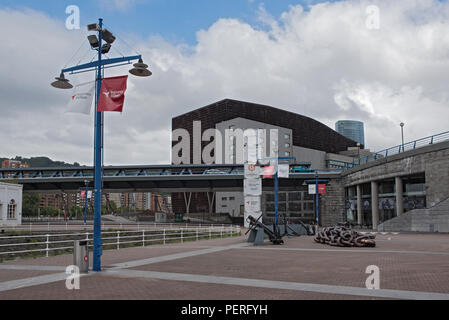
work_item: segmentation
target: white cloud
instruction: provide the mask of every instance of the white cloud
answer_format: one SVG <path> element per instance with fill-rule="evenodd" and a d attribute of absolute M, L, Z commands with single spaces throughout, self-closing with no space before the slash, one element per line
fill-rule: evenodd
<path fill-rule="evenodd" d="M 141 39 L 137 45 L 153 72 L 153 77 L 142 79 L 130 77 L 124 114 L 106 115 L 105 164 L 134 164 L 169 163 L 171 117 L 225 98 L 240 99 L 287 109 L 319 120 L 333 128 L 335 121 L 344 118 L 365 121 L 367 147 L 378 150 L 400 143 L 400 121 L 406 122 L 405 139 L 410 140 L 448 130 L 447 121 L 449 115 L 446 76 L 449 72 L 449 4 L 433 0 L 362 1 L 354 0 L 312 5 L 307 12 L 300 6 L 293 6 L 278 19 L 273 18 L 263 7 L 259 7 L 261 21 L 266 24 L 261 30 L 236 19 L 220 19 L 206 30 L 198 30 L 196 46 L 173 45 L 160 38 Z M 0 91 L 2 98 L 0 105 L 3 115 L 0 119 L 0 141 L 3 156 L 47 155 L 60 160 L 92 164 L 92 117 L 66 115 L 59 111 L 65 106 L 67 93 L 51 89 L 49 83 L 70 56 L 84 38 L 84 34 L 65 31 L 64 24 L 32 11 L 20 12 L 2 10 L 0 14 L 0 31 L 12 24 L 17 26 L 13 31 L 2 35 L 4 49 L 0 53 Z M 380 8 L 380 30 L 370 30 L 365 27 L 366 7 L 373 4 Z M 107 75 L 127 73 L 124 67 L 114 71 L 108 70 Z M 17 41 L 32 33 L 33 37 L 26 42 Z M 71 76 L 73 82 L 84 78 Z"/>

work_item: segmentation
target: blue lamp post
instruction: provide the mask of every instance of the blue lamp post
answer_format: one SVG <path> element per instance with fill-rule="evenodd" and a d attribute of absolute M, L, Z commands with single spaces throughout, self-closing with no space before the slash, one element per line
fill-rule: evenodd
<path fill-rule="evenodd" d="M 102 171 L 103 161 L 102 157 L 103 153 L 103 112 L 97 111 L 98 103 L 102 80 L 104 76 L 104 70 L 105 66 L 111 67 L 120 66 L 124 64 L 129 64 L 136 60 L 139 60 L 130 71 L 132 75 L 146 77 L 152 74 L 147 68 L 149 67 L 144 64 L 141 55 L 117 58 L 106 59 L 102 59 L 102 55 L 108 53 L 115 38 L 111 32 L 103 28 L 103 19 L 100 18 L 98 24 L 92 24 L 88 26 L 88 30 L 98 32 L 98 38 L 94 35 L 90 35 L 88 39 L 92 48 L 98 51 L 98 60 L 96 61 L 61 70 L 61 74 L 51 86 L 62 89 L 69 89 L 73 87 L 63 75 L 66 73 L 74 74 L 89 71 L 96 71 L 95 113 L 94 140 L 94 222 L 93 253 L 93 271 L 101 271 L 102 240 L 101 237 L 101 211 L 103 179 L 103 175 Z"/>
<path fill-rule="evenodd" d="M 87 180 L 84 181 L 85 185 L 85 189 L 84 187 L 85 193 L 85 198 L 84 215 L 84 226 L 86 229 L 87 223 L 87 210 L 88 200 L 87 202 L 88 196 L 88 191 L 93 189 L 88 187 L 89 183 L 89 181 Z"/>

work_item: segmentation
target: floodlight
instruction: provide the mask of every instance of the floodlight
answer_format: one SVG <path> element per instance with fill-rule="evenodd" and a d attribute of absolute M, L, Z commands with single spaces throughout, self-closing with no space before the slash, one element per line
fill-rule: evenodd
<path fill-rule="evenodd" d="M 100 26 L 96 23 L 92 24 L 89 24 L 87 27 L 89 32 L 90 31 L 99 31 L 101 30 Z"/>
<path fill-rule="evenodd" d="M 109 52 L 111 48 L 111 44 L 107 43 L 105 44 L 103 44 L 101 51 L 102 54 L 105 54 Z"/>
<path fill-rule="evenodd" d="M 92 48 L 98 48 L 99 46 L 99 41 L 96 35 L 89 35 L 88 38 L 90 44 Z"/>
<path fill-rule="evenodd" d="M 108 44 L 112 44 L 116 39 L 116 38 L 109 30 L 105 29 L 103 31 L 103 40 L 107 42 Z"/>

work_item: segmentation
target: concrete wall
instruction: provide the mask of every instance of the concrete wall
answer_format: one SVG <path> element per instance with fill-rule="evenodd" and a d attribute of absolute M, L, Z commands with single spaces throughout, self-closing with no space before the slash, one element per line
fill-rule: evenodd
<path fill-rule="evenodd" d="M 344 187 L 342 183 L 342 179 L 333 179 L 329 181 L 326 187 L 326 195 L 321 195 L 320 204 L 320 222 L 322 226 L 333 226 L 340 222 L 344 222 L 345 212 L 345 191 Z"/>
<path fill-rule="evenodd" d="M 0 183 L 0 218 L 1 216 L 0 224 L 3 226 L 14 226 L 21 225 L 22 217 L 22 193 L 23 185 L 13 184 Z M 16 219 L 12 220 L 8 219 L 7 213 L 8 207 L 9 202 L 13 199 L 16 205 Z"/>
<path fill-rule="evenodd" d="M 262 148 L 264 157 L 275 157 L 271 150 L 272 146 L 270 144 L 270 129 L 278 129 L 278 148 L 280 157 L 291 156 L 293 151 L 292 140 L 292 130 L 287 128 L 280 127 L 239 117 L 231 120 L 221 122 L 216 124 L 216 129 L 222 134 L 223 158 L 223 163 L 244 163 L 244 161 L 240 161 L 236 162 L 236 159 L 226 159 L 226 150 L 229 155 L 233 155 L 231 151 L 226 149 L 226 137 L 225 130 L 229 130 L 231 127 L 235 130 L 241 129 L 243 131 L 250 129 L 265 129 L 267 134 L 263 137 L 265 144 L 264 146 L 257 146 L 258 148 Z M 241 151 L 243 155 L 243 150 L 241 150 Z"/>
<path fill-rule="evenodd" d="M 347 171 L 342 174 L 342 179 L 344 187 L 375 181 L 380 181 L 389 178 L 406 176 L 421 173 L 425 173 L 426 187 L 426 209 L 413 210 L 403 214 L 400 216 L 385 222 L 379 226 L 379 230 L 392 231 L 430 231 L 449 232 L 448 228 L 449 214 L 449 204 L 447 199 L 449 198 L 449 142 L 442 142 L 437 144 L 431 145 L 374 161 Z"/>
<path fill-rule="evenodd" d="M 244 205 L 243 192 L 216 192 L 216 213 L 228 213 L 234 217 L 240 217 L 240 206 Z M 233 196 L 234 200 L 230 200 Z M 227 200 L 223 200 L 224 197 Z"/>
<path fill-rule="evenodd" d="M 311 168 L 317 169 L 321 169 L 326 168 L 326 153 L 322 151 L 305 148 L 296 146 L 293 146 L 293 157 L 296 157 L 297 162 L 310 162 L 311 164 Z"/>

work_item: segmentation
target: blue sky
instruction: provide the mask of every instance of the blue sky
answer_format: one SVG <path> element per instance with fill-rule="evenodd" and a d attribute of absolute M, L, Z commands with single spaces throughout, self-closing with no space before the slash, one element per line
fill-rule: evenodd
<path fill-rule="evenodd" d="M 284 12 L 288 11 L 290 5 L 301 4 L 306 10 L 308 5 L 326 1 L 312 0 L 180 0 L 100 0 L 64 1 L 8 0 L 2 0 L 1 8 L 23 9 L 24 7 L 47 13 L 52 18 L 64 21 L 67 16 L 65 12 L 66 7 L 70 5 L 76 5 L 80 8 L 81 18 L 81 25 L 84 26 L 95 21 L 100 17 L 104 18 L 106 24 L 110 25 L 114 32 L 136 34 L 145 38 L 149 36 L 160 35 L 166 40 L 173 43 L 186 43 L 191 45 L 195 43 L 197 30 L 207 29 L 220 18 L 236 18 L 257 27 L 260 23 L 257 19 L 258 6 L 262 3 L 267 11 L 274 17 L 278 17 Z"/>
<path fill-rule="evenodd" d="M 86 25 L 103 17 L 108 28 L 118 37 L 110 57 L 140 52 L 153 73 L 153 77 L 142 79 L 130 76 L 124 114 L 106 115 L 105 163 L 119 165 L 169 163 L 171 118 L 192 110 L 227 98 L 269 105 L 313 118 L 333 128 L 336 121 L 343 119 L 364 121 L 367 148 L 378 151 L 401 143 L 400 123 L 405 122 L 404 139 L 410 141 L 446 131 L 449 114 L 449 2 L 436 0 L 340 0 L 321 5 L 316 0 L 108 0 L 76 1 L 0 0 L 0 31 L 2 42 L 0 53 L 0 111 L 0 143 L 4 157 L 47 155 L 53 159 L 92 164 L 93 121 L 91 116 L 64 113 L 71 93 L 52 88 L 50 84 L 62 67 L 88 61 L 97 55 L 88 46 Z M 79 5 L 82 31 L 70 31 L 65 28 L 66 8 L 70 5 Z M 82 83 L 92 75 L 86 74 L 66 75 L 73 84 Z M 107 70 L 107 76 L 128 74 L 128 65 Z M 372 6 L 378 7 L 378 25 L 373 29 L 372 24 Z M 17 123 L 27 130 L 17 131 Z"/>

